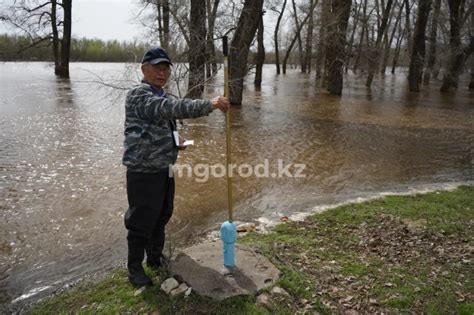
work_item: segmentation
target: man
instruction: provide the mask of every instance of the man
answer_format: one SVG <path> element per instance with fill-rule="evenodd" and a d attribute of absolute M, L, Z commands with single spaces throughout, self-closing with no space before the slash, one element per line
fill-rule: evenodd
<path fill-rule="evenodd" d="M 144 77 L 141 84 L 131 89 L 126 97 L 126 105 L 125 134 L 123 163 L 127 168 L 127 192 L 129 207 L 125 216 L 125 225 L 128 230 L 127 240 L 128 244 L 128 278 L 131 283 L 139 286 L 152 284 L 151 279 L 145 274 L 142 263 L 146 251 L 147 265 L 151 267 L 160 267 L 167 261 L 163 253 L 165 237 L 165 227 L 172 215 L 174 194 L 174 179 L 170 174 L 169 169 L 175 162 L 181 145 L 176 128 L 176 119 L 194 118 L 207 115 L 215 109 L 226 112 L 230 105 L 226 97 L 216 97 L 212 101 L 168 98 L 163 88 L 169 79 L 172 63 L 166 52 L 160 48 L 152 48 L 146 52 L 142 60 L 141 69 Z"/>

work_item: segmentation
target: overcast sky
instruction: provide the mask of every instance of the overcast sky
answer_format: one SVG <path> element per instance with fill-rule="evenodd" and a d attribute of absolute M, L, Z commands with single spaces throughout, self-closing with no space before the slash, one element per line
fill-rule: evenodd
<path fill-rule="evenodd" d="M 139 37 L 143 29 L 137 23 L 133 16 L 140 10 L 136 4 L 138 0 L 73 0 L 72 5 L 73 16 L 72 33 L 73 37 L 85 37 L 90 39 L 97 38 L 104 40 L 110 40 L 114 39 L 122 41 L 126 40 L 129 41 Z M 0 32 L 10 32 L 4 26 L 0 23 Z"/>
<path fill-rule="evenodd" d="M 139 36 L 141 28 L 137 24 L 133 16 L 139 11 L 135 0 L 77 0 L 73 2 L 73 37 L 97 38 L 105 40 L 109 40 L 113 39 L 130 41 Z"/>
<path fill-rule="evenodd" d="M 139 0 L 74 0 L 72 3 L 72 14 L 73 18 L 72 29 L 72 33 L 73 37 L 78 38 L 84 37 L 90 39 L 96 38 L 106 40 L 132 41 L 135 39 L 143 39 L 145 30 L 138 22 L 135 17 L 140 11 Z M 273 46 L 272 40 L 275 15 L 270 11 L 264 16 L 265 24 L 265 44 L 268 48 Z M 0 22 L 0 33 L 11 32 Z M 0 4 L 4 3 L 8 3 L 12 0 L 0 0 Z M 285 28 L 284 22 L 281 28 Z"/>

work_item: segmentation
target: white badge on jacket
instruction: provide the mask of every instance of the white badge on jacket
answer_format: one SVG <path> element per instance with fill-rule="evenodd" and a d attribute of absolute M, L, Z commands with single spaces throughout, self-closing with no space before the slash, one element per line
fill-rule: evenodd
<path fill-rule="evenodd" d="M 176 145 L 176 146 L 180 146 L 180 140 L 178 131 L 173 131 L 173 135 L 174 141 Z"/>

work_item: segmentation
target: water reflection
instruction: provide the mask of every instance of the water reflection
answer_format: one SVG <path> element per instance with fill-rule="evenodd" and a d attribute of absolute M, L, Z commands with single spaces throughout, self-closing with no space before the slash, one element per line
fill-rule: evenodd
<path fill-rule="evenodd" d="M 472 181 L 473 123 L 472 94 L 463 88 L 448 96 L 440 95 L 436 81 L 433 88 L 418 94 L 407 92 L 406 74 L 388 75 L 378 79 L 370 91 L 365 88 L 363 78 L 350 74 L 342 98 L 331 96 L 316 89 L 313 78 L 291 71 L 286 75 L 275 76 L 273 66 L 266 66 L 261 88 L 255 90 L 252 77 L 246 81 L 243 107 L 231 108 L 234 163 L 254 165 L 268 161 L 272 172 L 278 168 L 278 161 L 305 164 L 304 178 L 283 177 L 279 178 L 234 177 L 235 216 L 237 220 L 277 219 L 281 216 L 310 211 L 318 206 L 333 204 L 357 197 L 370 197 L 386 191 L 407 191 L 414 187 L 430 187 L 442 183 Z M 0 111 L 0 207 L 2 219 L 0 223 L 0 297 L 2 303 L 47 287 L 56 288 L 87 273 L 104 270 L 125 261 L 125 232 L 123 226 L 123 214 L 126 208 L 124 184 L 124 170 L 121 165 L 123 117 L 123 95 L 100 88 L 88 80 L 89 72 L 120 73 L 125 66 L 118 64 L 73 64 L 71 71 L 74 75 L 70 81 L 56 79 L 43 64 L 8 64 L 1 64 L 0 90 L 2 95 Z M 177 179 L 176 209 L 170 227 L 171 242 L 174 247 L 197 241 L 197 236 L 217 227 L 227 216 L 226 186 L 225 178 L 214 178 L 202 183 L 191 177 Z M 197 143 L 180 154 L 179 162 L 193 165 L 225 163 L 224 115 L 214 113 L 209 117 L 184 122 L 182 134 Z M 222 91 L 222 79 L 210 81 L 209 96 Z M 18 67 L 29 67 L 36 76 L 28 79 L 18 75 Z"/>

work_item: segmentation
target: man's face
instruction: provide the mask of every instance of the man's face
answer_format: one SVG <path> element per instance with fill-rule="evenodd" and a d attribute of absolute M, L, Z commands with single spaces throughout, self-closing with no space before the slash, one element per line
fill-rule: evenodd
<path fill-rule="evenodd" d="M 156 65 L 148 64 L 142 64 L 141 69 L 143 73 L 145 80 L 151 83 L 154 87 L 162 88 L 167 82 L 169 78 L 171 71 L 169 63 L 161 63 Z"/>

